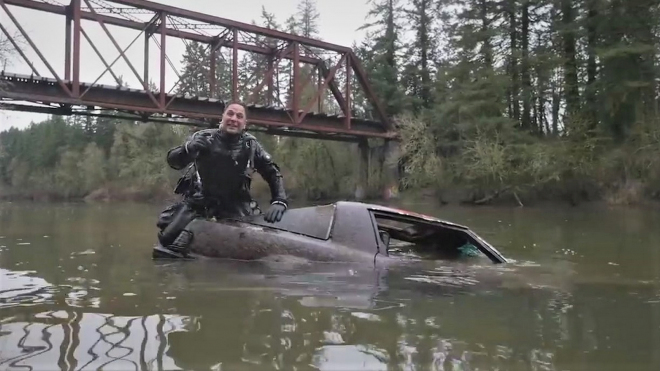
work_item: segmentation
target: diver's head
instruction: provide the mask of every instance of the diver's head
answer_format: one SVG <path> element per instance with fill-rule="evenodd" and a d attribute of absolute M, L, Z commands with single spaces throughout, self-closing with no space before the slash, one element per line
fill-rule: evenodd
<path fill-rule="evenodd" d="M 223 114 L 220 129 L 223 133 L 235 135 L 240 134 L 245 130 L 246 124 L 246 111 L 245 107 L 242 103 L 238 102 L 232 102 L 227 105 Z"/>

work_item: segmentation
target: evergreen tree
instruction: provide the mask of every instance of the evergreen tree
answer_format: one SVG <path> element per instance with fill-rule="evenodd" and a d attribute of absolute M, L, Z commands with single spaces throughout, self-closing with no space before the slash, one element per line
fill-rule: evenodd
<path fill-rule="evenodd" d="M 316 0 L 301 0 L 298 4 L 297 8 L 298 10 L 295 22 L 299 35 L 310 38 L 317 38 L 319 35 L 319 31 L 318 22 L 320 15 L 317 10 L 316 5 Z"/>
<path fill-rule="evenodd" d="M 410 23 L 409 28 L 414 34 L 413 40 L 407 47 L 406 55 L 409 62 L 405 65 L 402 73 L 404 82 L 403 85 L 407 88 L 408 94 L 412 97 L 413 104 L 412 108 L 414 112 L 418 112 L 422 108 L 429 109 L 433 101 L 433 86 L 432 77 L 434 73 L 433 68 L 433 62 L 436 58 L 437 36 L 433 20 L 437 18 L 438 13 L 433 0 L 411 0 L 407 9 L 404 10 Z"/>
<path fill-rule="evenodd" d="M 368 19 L 375 19 L 360 28 L 368 30 L 366 40 L 369 40 L 367 46 L 371 50 L 370 59 L 365 61 L 365 69 L 370 72 L 370 81 L 376 94 L 383 102 L 388 115 L 392 116 L 402 113 L 406 105 L 403 92 L 399 85 L 399 76 L 400 54 L 402 49 L 401 40 L 401 35 L 403 28 L 400 23 L 403 15 L 403 10 L 399 0 L 368 0 L 372 7 L 368 14 Z"/>

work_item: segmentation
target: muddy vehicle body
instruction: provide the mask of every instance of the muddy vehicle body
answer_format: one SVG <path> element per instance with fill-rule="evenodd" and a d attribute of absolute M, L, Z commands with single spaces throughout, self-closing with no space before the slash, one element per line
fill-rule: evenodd
<path fill-rule="evenodd" d="M 320 262 L 351 262 L 392 263 L 409 260 L 430 259 L 436 260 L 457 259 L 466 255 L 487 257 L 492 263 L 506 263 L 507 259 L 495 248 L 467 227 L 425 215 L 385 206 L 358 202 L 342 201 L 330 204 L 290 209 L 284 215 L 281 221 L 276 223 L 265 222 L 262 215 L 215 221 L 196 219 L 185 228 L 194 234 L 188 258 L 218 258 L 242 260 L 257 260 L 275 256 L 291 256 Z M 157 245 L 153 251 L 153 258 L 186 258 Z"/>

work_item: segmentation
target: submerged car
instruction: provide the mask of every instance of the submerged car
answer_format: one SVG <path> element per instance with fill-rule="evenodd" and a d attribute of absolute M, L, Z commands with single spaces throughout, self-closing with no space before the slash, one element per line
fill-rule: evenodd
<path fill-rule="evenodd" d="M 288 209 L 280 222 L 267 223 L 262 215 L 216 221 L 196 219 L 185 228 L 194 235 L 187 257 L 159 246 L 153 249 L 153 258 L 218 258 L 244 260 L 257 260 L 275 256 L 292 256 L 320 262 L 396 262 L 427 259 L 457 259 L 467 256 L 484 256 L 494 263 L 507 263 L 506 258 L 495 248 L 467 227 L 425 215 L 375 204 L 343 201 L 324 205 Z"/>

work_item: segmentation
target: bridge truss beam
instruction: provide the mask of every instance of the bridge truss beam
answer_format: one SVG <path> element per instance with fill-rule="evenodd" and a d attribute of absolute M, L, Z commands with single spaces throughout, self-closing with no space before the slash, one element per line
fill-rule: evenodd
<path fill-rule="evenodd" d="M 5 71 L 0 72 L 0 82 L 7 86 L 0 88 L 0 97 L 4 104 L 0 109 L 87 115 L 101 115 L 108 111 L 120 112 L 127 118 L 202 126 L 217 124 L 228 101 L 241 99 L 248 106 L 248 122 L 274 134 L 338 140 L 363 140 L 370 137 L 396 139 L 397 135 L 394 126 L 375 96 L 359 60 L 350 48 L 275 30 L 142 0 L 72 0 L 69 5 L 60 4 L 55 0 L 0 0 L 0 6 L 53 77 L 42 76 L 4 27 L 0 30 L 14 43 L 19 53 L 32 69 L 32 76 L 19 75 Z M 208 54 L 208 90 L 203 94 L 189 95 L 172 92 L 185 78 L 175 70 L 179 80 L 167 91 L 166 64 L 174 68 L 167 54 L 168 37 L 201 43 Z M 64 71 L 59 73 L 50 65 L 48 56 L 37 47 L 8 6 L 65 16 L 65 52 Z M 81 81 L 81 44 L 83 37 L 106 67 L 102 74 L 92 83 Z M 239 51 L 261 55 L 264 64 L 242 74 L 252 73 L 249 80 L 255 79 L 249 90 L 239 88 Z M 231 69 L 231 96 L 220 96 L 216 70 L 218 58 L 224 59 L 223 49 L 228 49 Z M 102 46 L 119 54 L 112 62 L 104 58 L 98 45 L 83 28 L 83 19 L 100 26 L 110 42 Z M 125 88 L 112 67 L 122 58 L 139 82 L 140 89 Z M 125 52 L 142 36 L 144 37 L 144 70 L 139 73 Z M 158 79 L 155 87 L 150 87 L 149 52 L 150 38 L 160 47 Z M 371 105 L 376 117 L 358 117 L 352 106 L 356 89 L 361 89 L 363 96 Z M 281 74 L 281 63 L 292 63 L 289 79 L 292 86 L 283 104 L 280 84 L 274 85 Z M 127 47 L 122 48 L 109 26 L 140 31 Z M 117 86 L 97 83 L 108 71 L 116 80 Z M 330 105 L 324 100 L 327 89 L 334 99 Z M 18 104 L 12 101 L 34 102 L 40 106 Z M 341 113 L 328 113 L 331 104 Z M 335 54 L 328 58 L 322 55 Z M 302 65 L 307 66 L 304 74 Z"/>

